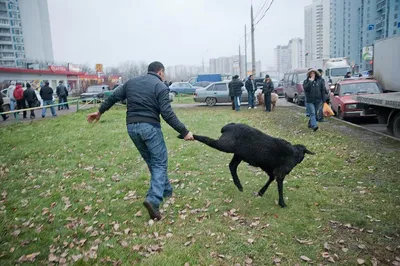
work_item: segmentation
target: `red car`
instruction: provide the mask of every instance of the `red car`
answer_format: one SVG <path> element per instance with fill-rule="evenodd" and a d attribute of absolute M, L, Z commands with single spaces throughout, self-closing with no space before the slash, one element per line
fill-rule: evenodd
<path fill-rule="evenodd" d="M 348 79 L 343 79 L 337 82 L 336 86 L 330 94 L 330 98 L 331 108 L 340 119 L 353 118 L 358 118 L 377 117 L 377 115 L 373 108 L 364 109 L 364 104 L 360 103 L 356 101 L 354 96 L 362 94 L 378 94 L 382 93 L 382 89 L 377 80 L 373 79 L 365 78 L 350 78 Z"/>

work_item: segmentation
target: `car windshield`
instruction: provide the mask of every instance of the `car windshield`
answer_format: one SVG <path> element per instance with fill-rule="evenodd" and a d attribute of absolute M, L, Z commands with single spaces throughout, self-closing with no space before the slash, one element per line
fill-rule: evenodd
<path fill-rule="evenodd" d="M 103 92 L 102 91 L 102 87 L 99 87 L 95 86 L 93 87 L 89 87 L 87 91 L 89 93 Z"/>
<path fill-rule="evenodd" d="M 193 86 L 198 87 L 202 87 L 205 88 L 206 87 L 211 83 L 207 82 L 198 82 L 194 84 L 193 85 Z"/>
<path fill-rule="evenodd" d="M 342 68 L 332 68 L 331 71 L 331 76 L 342 76 L 344 77 L 347 73 L 348 71 L 349 73 L 349 69 L 348 67 L 344 67 Z"/>
<path fill-rule="evenodd" d="M 304 80 L 308 79 L 307 78 L 307 73 L 302 73 L 298 74 L 298 84 L 303 84 Z"/>
<path fill-rule="evenodd" d="M 377 83 L 375 82 L 365 82 L 361 83 L 345 84 L 341 85 L 341 91 L 340 95 L 343 96 L 343 95 L 360 94 L 377 94 L 381 93 L 381 91 Z"/>

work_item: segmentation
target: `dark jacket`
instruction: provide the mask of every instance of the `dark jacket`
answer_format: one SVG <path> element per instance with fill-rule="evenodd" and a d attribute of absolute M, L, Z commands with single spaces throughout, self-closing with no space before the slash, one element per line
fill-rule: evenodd
<path fill-rule="evenodd" d="M 325 81 L 321 78 L 317 78 L 313 81 L 312 81 L 307 78 L 303 83 L 303 87 L 305 92 L 307 103 L 312 103 L 325 102 L 325 93 L 326 95 Z"/>
<path fill-rule="evenodd" d="M 242 94 L 242 87 L 244 86 L 243 82 L 242 82 L 238 79 L 234 79 L 229 83 L 228 88 L 229 86 L 229 96 L 241 96 Z"/>
<path fill-rule="evenodd" d="M 245 83 L 245 87 L 249 94 L 250 93 L 254 93 L 257 88 L 257 87 L 254 80 L 253 81 L 250 79 L 248 79 Z M 254 87 L 253 89 L 253 85 L 254 83 Z"/>
<path fill-rule="evenodd" d="M 45 101 L 49 100 L 53 100 L 53 89 L 50 87 L 46 85 L 42 87 L 41 86 L 40 94 L 41 98 Z"/>
<path fill-rule="evenodd" d="M 34 102 L 34 101 L 37 97 L 36 98 L 36 94 L 33 88 L 27 88 L 24 92 L 24 99 L 28 102 Z"/>
<path fill-rule="evenodd" d="M 269 94 L 273 92 L 274 88 L 273 82 L 271 81 L 269 82 L 264 82 L 263 86 L 262 93 L 267 94 Z"/>
<path fill-rule="evenodd" d="M 60 97 L 68 96 L 68 91 L 66 87 L 67 86 L 62 85 L 58 85 L 60 86 L 57 86 L 56 91 L 57 96 Z"/>
<path fill-rule="evenodd" d="M 99 107 L 99 112 L 103 113 L 112 107 L 117 102 L 127 99 L 127 108 L 126 123 L 129 124 L 137 122 L 160 124 L 160 114 L 165 121 L 173 128 L 183 136 L 186 136 L 189 131 L 186 128 L 178 119 L 171 107 L 169 99 L 169 88 L 164 84 L 159 76 L 156 73 L 150 72 L 148 74 L 131 79 L 122 86 L 116 89 L 111 96 L 107 98 L 103 104 Z"/>

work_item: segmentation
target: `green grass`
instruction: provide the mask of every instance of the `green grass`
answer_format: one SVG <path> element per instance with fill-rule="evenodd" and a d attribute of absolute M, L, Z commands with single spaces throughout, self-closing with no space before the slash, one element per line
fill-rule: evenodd
<path fill-rule="evenodd" d="M 193 97 L 193 95 L 177 94 L 179 95 L 175 96 L 174 101 L 171 103 L 176 104 L 193 104 L 195 103 Z"/>
<path fill-rule="evenodd" d="M 239 192 L 233 183 L 227 166 L 232 155 L 219 152 L 197 142 L 185 142 L 176 138 L 178 134 L 163 122 L 163 130 L 169 152 L 169 176 L 173 183 L 175 196 L 162 207 L 165 219 L 150 226 L 142 202 L 148 188 L 149 174 L 144 162 L 126 133 L 124 107 L 115 107 L 104 115 L 99 123 L 91 125 L 86 122 L 85 117 L 88 111 L 48 120 L 26 123 L 0 128 L 0 201 L 0 265 L 15 265 L 21 256 L 39 252 L 34 261 L 37 265 L 47 264 L 54 253 L 54 260 L 79 265 L 111 264 L 120 261 L 124 265 L 203 265 L 233 265 L 237 264 L 272 265 L 274 260 L 280 259 L 281 265 L 307 265 L 300 256 L 306 256 L 318 265 L 329 263 L 323 256 L 325 242 L 330 247 L 324 255 L 333 259 L 336 265 L 357 265 L 357 259 L 363 259 L 368 266 L 375 258 L 381 265 L 390 264 L 399 254 L 399 211 L 400 143 L 348 127 L 334 120 L 320 125 L 320 131 L 315 133 L 308 130 L 305 116 L 296 109 L 281 107 L 269 115 L 258 109 L 232 113 L 229 107 L 176 109 L 177 116 L 195 133 L 218 138 L 221 127 L 230 122 L 246 123 L 274 136 L 305 145 L 318 155 L 309 156 L 288 175 L 284 187 L 284 195 L 288 208 L 282 209 L 277 205 L 278 193 L 274 182 L 261 199 L 253 196 L 267 181 L 266 174 L 244 163 L 239 166 L 238 173 L 244 187 L 244 193 Z M 142 215 L 134 216 L 140 210 Z"/>

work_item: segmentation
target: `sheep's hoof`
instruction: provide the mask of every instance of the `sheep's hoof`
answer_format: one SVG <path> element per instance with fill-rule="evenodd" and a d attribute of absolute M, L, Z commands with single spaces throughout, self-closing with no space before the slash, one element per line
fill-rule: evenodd
<path fill-rule="evenodd" d="M 243 192 L 243 187 L 238 187 L 238 190 L 241 192 Z"/>
<path fill-rule="evenodd" d="M 287 205 L 283 202 L 279 203 L 279 205 L 283 208 L 287 207 Z"/>

